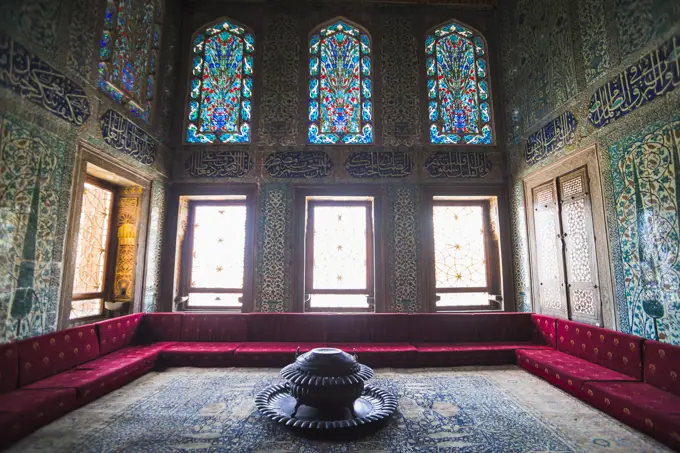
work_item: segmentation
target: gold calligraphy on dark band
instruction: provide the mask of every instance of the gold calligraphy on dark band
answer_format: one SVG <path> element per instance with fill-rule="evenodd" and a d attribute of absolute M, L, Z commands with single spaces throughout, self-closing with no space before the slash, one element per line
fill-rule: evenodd
<path fill-rule="evenodd" d="M 289 152 L 275 152 L 271 154 L 266 158 L 264 166 L 270 176 L 280 178 L 303 178 L 305 179 L 326 177 L 330 173 L 332 166 L 332 162 L 328 154 L 322 151 L 306 151 L 302 152 L 294 151 Z"/>
<path fill-rule="evenodd" d="M 595 127 L 600 128 L 628 114 L 644 105 L 676 88 L 680 83 L 680 36 L 674 36 L 601 87 L 591 97 L 589 107 L 589 120 Z"/>
<path fill-rule="evenodd" d="M 425 163 L 425 168 L 431 177 L 440 178 L 481 178 L 486 176 L 492 171 L 492 163 L 487 154 L 483 152 L 473 152 L 442 151 L 433 153 L 430 155 Z"/>
<path fill-rule="evenodd" d="M 412 173 L 413 165 L 412 159 L 407 152 L 389 151 L 381 151 L 375 152 L 364 151 L 352 153 L 346 160 L 345 166 L 350 176 L 360 178 L 399 178 L 408 176 Z"/>
<path fill-rule="evenodd" d="M 21 45 L 0 31 L 0 84 L 20 95 L 31 102 L 41 106 L 53 114 L 77 126 L 83 125 L 90 116 L 90 108 L 86 93 L 81 87 L 41 59 L 31 54 Z"/>
<path fill-rule="evenodd" d="M 535 133 L 530 135 L 527 139 L 526 151 L 525 158 L 528 165 L 532 165 L 552 154 L 561 150 L 574 143 L 577 129 L 577 121 L 571 112 L 567 111 L 548 123 Z"/>
<path fill-rule="evenodd" d="M 113 110 L 107 110 L 100 120 L 102 135 L 105 142 L 116 149 L 134 158 L 143 164 L 150 165 L 155 161 L 157 144 L 155 140 L 142 129 L 119 113 Z"/>
<path fill-rule="evenodd" d="M 244 151 L 204 151 L 195 151 L 185 162 L 185 168 L 190 175 L 196 177 L 240 177 L 244 176 L 252 169 L 254 164 L 248 153 Z"/>

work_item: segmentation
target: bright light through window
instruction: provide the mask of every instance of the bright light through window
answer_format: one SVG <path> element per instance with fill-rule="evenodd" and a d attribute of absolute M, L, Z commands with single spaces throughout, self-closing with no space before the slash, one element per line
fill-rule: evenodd
<path fill-rule="evenodd" d="M 433 205 L 433 223 L 435 262 L 436 291 L 440 299 L 437 306 L 445 306 L 488 305 L 486 248 L 485 241 L 485 213 L 482 205 L 442 204 Z M 476 288 L 480 291 L 470 292 Z"/>
<path fill-rule="evenodd" d="M 189 305 L 214 307 L 225 306 L 240 306 L 239 298 L 242 297 L 244 276 L 246 205 L 242 203 L 230 203 L 216 204 L 199 204 L 194 207 L 193 224 L 193 245 L 191 257 L 191 268 L 189 298 Z"/>

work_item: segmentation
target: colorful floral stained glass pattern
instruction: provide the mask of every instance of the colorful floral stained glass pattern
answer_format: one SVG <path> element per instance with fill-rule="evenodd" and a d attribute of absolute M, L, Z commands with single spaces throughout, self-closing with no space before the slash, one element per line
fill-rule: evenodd
<path fill-rule="evenodd" d="M 347 22 L 340 19 L 312 34 L 309 44 L 310 61 L 309 68 L 308 142 L 314 144 L 369 144 L 373 141 L 372 102 L 372 81 L 371 42 L 369 36 Z"/>
<path fill-rule="evenodd" d="M 460 144 L 487 145 L 493 143 L 493 127 L 491 119 L 490 92 L 486 56 L 486 47 L 483 38 L 466 28 L 453 22 L 435 29 L 433 33 L 427 36 L 425 44 L 428 106 L 428 116 L 430 124 L 430 142 L 436 144 Z"/>
<path fill-rule="evenodd" d="M 105 10 L 104 23 L 100 45 L 100 53 L 98 87 L 117 102 L 126 106 L 131 113 L 148 123 L 150 122 L 155 90 L 164 6 L 163 0 L 107 0 Z"/>
<path fill-rule="evenodd" d="M 251 138 L 251 104 L 253 85 L 253 66 L 255 46 L 254 34 L 226 19 L 196 34 L 192 46 L 191 75 L 189 96 L 186 140 L 190 143 L 248 143 Z"/>

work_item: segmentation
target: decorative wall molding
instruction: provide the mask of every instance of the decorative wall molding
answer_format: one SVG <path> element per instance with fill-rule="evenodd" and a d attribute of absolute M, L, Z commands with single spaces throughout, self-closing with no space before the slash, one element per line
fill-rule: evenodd
<path fill-rule="evenodd" d="M 21 45 L 0 31 L 0 84 L 13 91 L 29 101 L 42 107 L 54 115 L 76 126 L 82 126 L 90 116 L 90 107 L 87 95 L 83 88 L 68 78 L 62 73 L 36 56 L 31 54 Z"/>
<path fill-rule="evenodd" d="M 361 151 L 350 154 L 345 162 L 345 166 L 350 176 L 358 178 L 401 178 L 411 175 L 413 168 L 413 161 L 407 152 L 395 151 L 374 152 L 366 151 Z"/>
<path fill-rule="evenodd" d="M 643 57 L 637 62 L 596 90 L 590 98 L 589 109 L 589 121 L 597 128 L 601 128 L 649 103 L 657 97 L 665 94 L 675 89 L 680 83 L 680 35 L 676 35 Z"/>
<path fill-rule="evenodd" d="M 275 152 L 268 155 L 264 164 L 264 168 L 270 176 L 278 178 L 320 178 L 328 176 L 332 168 L 333 164 L 328 154 L 322 151 L 291 151 L 289 152 Z"/>
<path fill-rule="evenodd" d="M 100 123 L 103 139 L 107 144 L 139 161 L 143 164 L 150 165 L 155 161 L 157 149 L 157 143 L 149 134 L 119 113 L 113 110 L 107 110 L 101 118 Z"/>
<path fill-rule="evenodd" d="M 440 151 L 431 154 L 425 163 L 425 168 L 431 177 L 440 178 L 482 178 L 488 175 L 492 169 L 492 163 L 487 153 L 470 151 L 466 152 L 452 151 Z"/>
<path fill-rule="evenodd" d="M 551 121 L 536 132 L 528 137 L 527 141 L 525 158 L 528 165 L 533 165 L 543 159 L 565 148 L 569 145 L 574 144 L 577 130 L 577 120 L 571 112 L 567 111 Z"/>
<path fill-rule="evenodd" d="M 191 176 L 211 178 L 220 177 L 240 177 L 244 176 L 252 169 L 254 164 L 248 153 L 244 151 L 216 151 L 203 150 L 195 151 L 185 162 L 185 169 Z"/>

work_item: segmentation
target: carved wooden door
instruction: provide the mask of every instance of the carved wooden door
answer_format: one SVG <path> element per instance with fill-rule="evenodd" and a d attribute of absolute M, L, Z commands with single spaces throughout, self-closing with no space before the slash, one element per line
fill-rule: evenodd
<path fill-rule="evenodd" d="M 565 287 L 565 282 L 560 222 L 555 181 L 550 182 L 534 188 L 532 195 L 534 208 L 536 273 L 533 280 L 538 287 L 533 290 L 537 292 L 541 313 L 552 315 L 568 319 L 568 311 Z"/>

